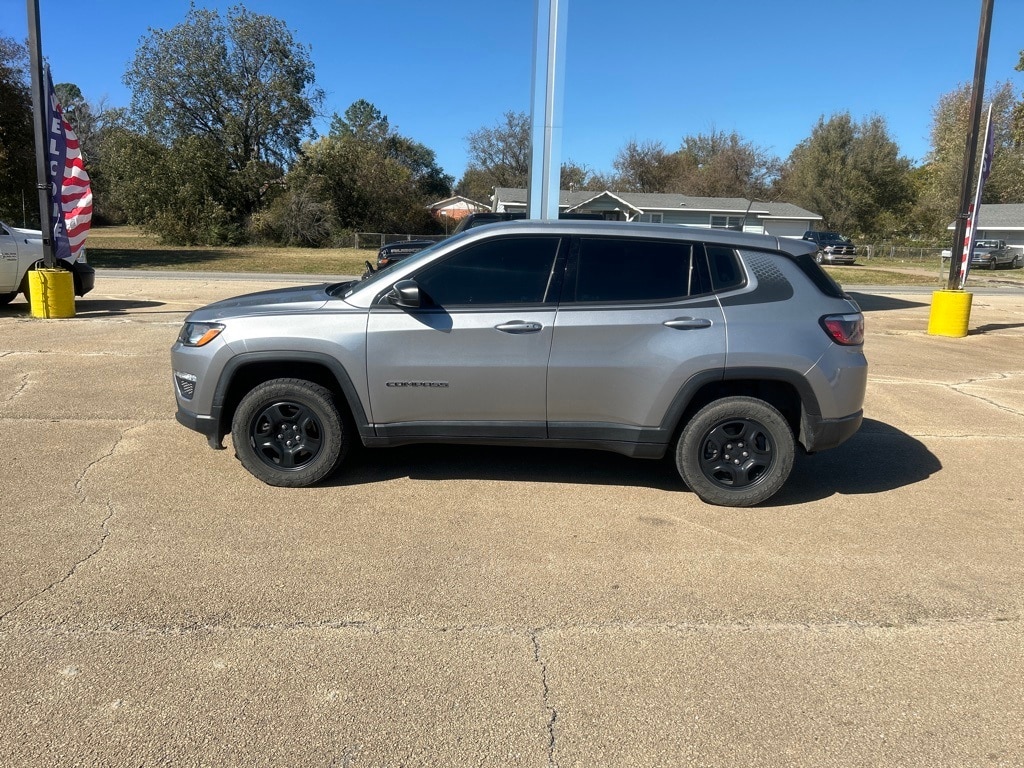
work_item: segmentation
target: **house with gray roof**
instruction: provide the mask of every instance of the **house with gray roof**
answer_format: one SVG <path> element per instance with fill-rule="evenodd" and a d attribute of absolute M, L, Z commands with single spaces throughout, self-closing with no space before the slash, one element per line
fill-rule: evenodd
<path fill-rule="evenodd" d="M 822 216 L 788 203 L 759 201 L 742 198 L 719 198 L 697 197 L 678 194 L 561 190 L 559 197 L 559 213 L 574 213 L 597 214 L 609 220 L 683 224 L 708 228 L 740 230 L 753 233 L 799 238 L 808 230 L 817 228 Z M 496 187 L 492 199 L 492 211 L 525 212 L 527 208 L 527 189 Z"/>
<path fill-rule="evenodd" d="M 995 239 L 1002 240 L 1019 251 L 1024 251 L 1024 204 L 982 204 L 980 211 L 976 239 Z M 955 228 L 955 222 L 949 224 L 948 230 L 952 232 Z"/>

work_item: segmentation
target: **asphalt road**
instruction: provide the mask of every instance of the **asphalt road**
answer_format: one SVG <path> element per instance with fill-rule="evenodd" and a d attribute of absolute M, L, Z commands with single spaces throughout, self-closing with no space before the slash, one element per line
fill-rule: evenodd
<path fill-rule="evenodd" d="M 325 486 L 297 491 L 266 487 L 247 474 L 229 451 L 218 451 L 174 421 L 168 350 L 187 311 L 211 300 L 268 286 L 264 279 L 104 275 L 72 320 L 31 320 L 21 299 L 0 311 L 0 427 L 7 436 L 2 475 L 2 557 L 0 561 L 0 766 L 962 766 L 1024 765 L 1024 487 L 1024 291 L 978 292 L 964 340 L 926 335 L 930 296 L 919 291 L 856 292 L 868 317 L 870 377 L 863 430 L 837 450 L 798 459 L 790 484 L 764 507 L 738 510 L 704 506 L 665 463 L 572 451 L 417 447 L 362 453 L 348 470 Z"/>

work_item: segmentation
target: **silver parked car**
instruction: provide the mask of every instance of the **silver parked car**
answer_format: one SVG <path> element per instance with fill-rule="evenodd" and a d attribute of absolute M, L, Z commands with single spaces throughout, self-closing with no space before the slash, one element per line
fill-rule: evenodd
<path fill-rule="evenodd" d="M 578 221 L 516 221 L 467 230 L 363 280 L 263 292 L 215 303 L 190 314 L 171 353 L 179 422 L 206 435 L 215 448 L 229 431 L 239 460 L 253 475 L 275 486 L 304 486 L 322 480 L 343 464 L 354 441 L 373 447 L 432 442 L 597 448 L 652 460 L 671 454 L 685 483 L 705 502 L 736 506 L 754 505 L 771 497 L 788 479 L 798 445 L 808 453 L 839 445 L 860 427 L 866 382 L 862 313 L 815 262 L 815 243 L 723 231 L 651 224 Z"/>

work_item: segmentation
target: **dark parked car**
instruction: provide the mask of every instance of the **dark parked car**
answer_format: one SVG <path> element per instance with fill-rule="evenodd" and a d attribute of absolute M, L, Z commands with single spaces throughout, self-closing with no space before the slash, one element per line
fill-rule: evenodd
<path fill-rule="evenodd" d="M 457 234 L 469 229 L 487 224 L 517 220 L 524 220 L 528 218 L 527 212 L 509 212 L 480 212 L 470 214 L 463 218 L 453 234 Z M 571 213 L 559 213 L 559 220 L 603 220 L 601 214 Z"/>
<path fill-rule="evenodd" d="M 378 269 L 394 263 L 435 244 L 435 241 L 431 240 L 422 239 L 420 240 L 413 240 L 401 241 L 384 245 L 378 252 L 376 266 Z"/>
<path fill-rule="evenodd" d="M 836 232 L 820 231 L 806 231 L 801 239 L 813 242 L 819 247 L 815 259 L 820 264 L 854 264 L 856 257 L 856 246 L 847 238 Z"/>

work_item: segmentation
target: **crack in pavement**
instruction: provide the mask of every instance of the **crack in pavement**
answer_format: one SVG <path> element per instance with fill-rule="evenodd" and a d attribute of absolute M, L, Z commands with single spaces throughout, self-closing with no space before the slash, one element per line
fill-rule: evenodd
<path fill-rule="evenodd" d="M 967 391 L 963 388 L 974 386 L 983 385 L 988 382 L 1008 381 L 1023 376 L 1021 371 L 1011 371 L 973 378 L 957 382 L 929 381 L 897 377 L 869 377 L 869 382 L 873 384 L 904 385 L 929 385 L 948 389 L 958 394 L 980 401 L 997 409 L 1018 416 L 1024 416 L 1024 410 L 1019 410 L 1009 406 L 1001 404 L 979 394 Z"/>
<path fill-rule="evenodd" d="M 4 398 L 3 403 L 5 405 L 10 405 L 22 394 L 29 385 L 31 375 L 27 373 L 21 375 L 21 383 L 9 394 Z"/>
<path fill-rule="evenodd" d="M 534 662 L 540 667 L 542 690 L 542 696 L 544 707 L 548 714 L 547 727 L 548 741 L 547 750 L 549 767 L 557 765 L 555 760 L 556 738 L 556 726 L 559 712 L 551 705 L 547 665 L 542 656 L 539 635 L 542 630 L 535 627 L 529 634 L 533 650 Z"/>
<path fill-rule="evenodd" d="M 74 577 L 85 564 L 102 553 L 111 534 L 110 524 L 115 514 L 115 508 L 112 499 L 108 498 L 103 501 L 108 513 L 100 522 L 101 535 L 95 547 L 83 557 L 77 561 L 61 576 L 7 610 L 0 614 L 0 624 L 28 604 L 54 591 Z M 141 425 L 122 431 L 108 451 L 85 466 L 74 484 L 75 493 L 79 504 L 84 504 L 87 499 L 84 487 L 87 474 L 99 464 L 113 456 L 129 432 L 146 425 Z"/>
<path fill-rule="evenodd" d="M 106 504 L 108 511 L 106 516 L 100 523 L 102 534 L 96 547 L 84 557 L 74 563 L 67 572 L 34 594 L 26 598 L 6 611 L 0 614 L 0 624 L 5 620 L 26 605 L 55 590 L 72 578 L 82 566 L 101 552 L 105 546 L 110 534 L 109 524 L 114 514 L 113 504 L 108 500 Z"/>

